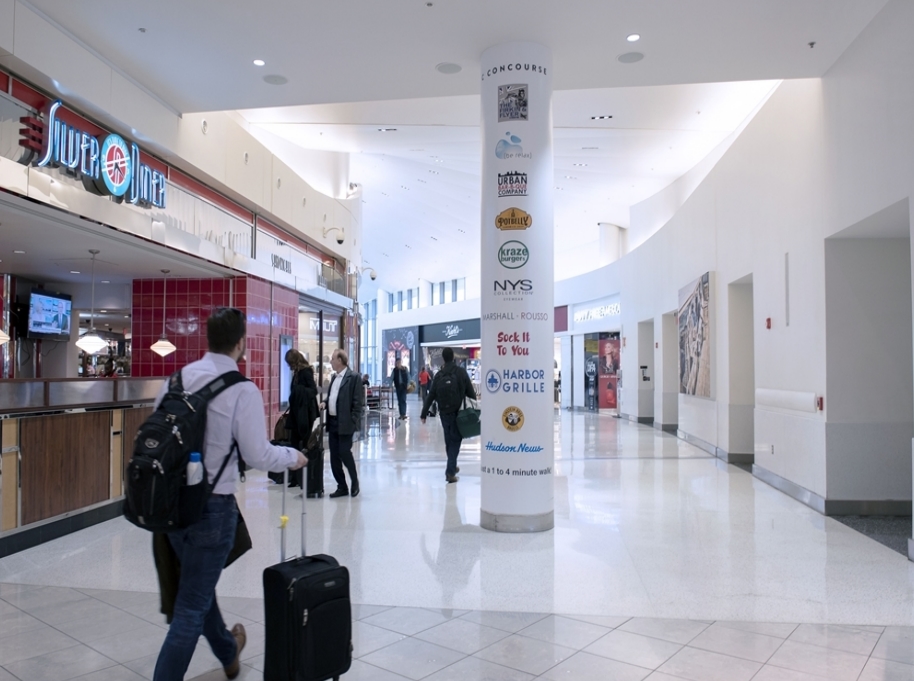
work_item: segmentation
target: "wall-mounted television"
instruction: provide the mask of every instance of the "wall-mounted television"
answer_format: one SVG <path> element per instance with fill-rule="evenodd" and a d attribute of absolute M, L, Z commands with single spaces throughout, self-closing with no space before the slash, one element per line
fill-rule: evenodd
<path fill-rule="evenodd" d="M 71 315 L 72 309 L 71 296 L 65 294 L 52 292 L 41 289 L 31 289 L 29 305 L 27 337 L 31 339 L 46 339 L 58 341 L 67 341 L 70 337 Z"/>

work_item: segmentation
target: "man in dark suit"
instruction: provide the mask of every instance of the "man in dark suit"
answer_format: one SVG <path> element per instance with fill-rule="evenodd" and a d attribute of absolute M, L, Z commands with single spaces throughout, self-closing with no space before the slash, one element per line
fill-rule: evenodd
<path fill-rule="evenodd" d="M 321 408 L 327 408 L 327 428 L 329 444 L 331 469 L 338 486 L 336 491 L 328 496 L 332 498 L 347 496 L 357 497 L 360 491 L 358 476 L 352 451 L 352 443 L 353 435 L 359 428 L 362 411 L 363 390 L 361 378 L 348 367 L 348 355 L 343 349 L 336 349 L 331 356 L 331 366 L 336 374 L 331 380 L 327 397 Z M 343 465 L 348 471 L 352 485 L 347 485 Z"/>

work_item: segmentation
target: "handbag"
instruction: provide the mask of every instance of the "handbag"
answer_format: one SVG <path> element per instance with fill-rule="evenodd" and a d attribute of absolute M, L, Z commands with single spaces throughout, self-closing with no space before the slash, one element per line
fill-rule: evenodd
<path fill-rule="evenodd" d="M 480 418 L 481 410 L 478 408 L 475 400 L 470 400 L 469 407 L 467 404 L 467 399 L 465 396 L 461 409 L 457 412 L 456 421 L 458 430 L 463 438 L 477 437 L 481 434 L 481 425 Z"/>
<path fill-rule="evenodd" d="M 321 418 L 315 419 L 312 430 L 307 442 L 307 450 L 310 451 L 320 448 L 322 451 L 323 441 L 323 434 L 324 426 Z"/>
<path fill-rule="evenodd" d="M 289 416 L 289 409 L 287 409 L 280 417 L 277 421 L 274 427 L 273 440 L 287 442 L 291 439 L 291 430 L 288 424 Z"/>

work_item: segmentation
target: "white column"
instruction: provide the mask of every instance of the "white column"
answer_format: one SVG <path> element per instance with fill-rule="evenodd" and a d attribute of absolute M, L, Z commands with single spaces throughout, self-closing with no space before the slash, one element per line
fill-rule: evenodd
<path fill-rule="evenodd" d="M 552 62 L 549 50 L 534 43 L 511 43 L 490 48 L 481 57 L 482 118 L 481 333 L 485 404 L 482 426 L 481 527 L 506 532 L 531 532 L 554 528 L 553 363 L 553 238 Z"/>

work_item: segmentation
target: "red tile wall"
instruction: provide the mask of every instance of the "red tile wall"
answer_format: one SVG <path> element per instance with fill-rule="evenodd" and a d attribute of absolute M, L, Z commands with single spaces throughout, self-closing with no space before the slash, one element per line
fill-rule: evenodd
<path fill-rule="evenodd" d="M 273 425 L 279 416 L 279 335 L 298 335 L 298 292 L 255 277 L 239 277 L 234 279 L 178 279 L 169 281 L 165 308 L 166 330 L 168 338 L 178 349 L 169 356 L 163 359 L 148 348 L 161 336 L 163 308 L 163 279 L 133 281 L 132 356 L 132 375 L 137 376 L 168 376 L 179 368 L 201 357 L 206 351 L 206 320 L 214 307 L 231 305 L 246 312 L 247 321 L 247 350 L 245 360 L 239 362 L 239 369 L 260 388 L 265 402 L 265 416 L 268 433 L 272 433 Z"/>

